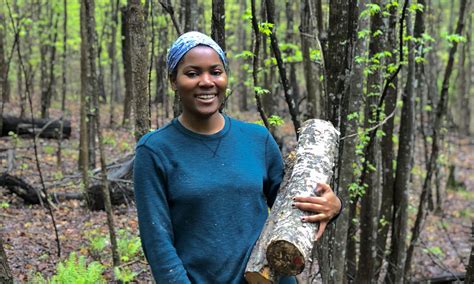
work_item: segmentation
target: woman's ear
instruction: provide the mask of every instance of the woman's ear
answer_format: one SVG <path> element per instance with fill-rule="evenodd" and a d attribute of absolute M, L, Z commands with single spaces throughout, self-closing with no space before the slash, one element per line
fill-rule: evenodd
<path fill-rule="evenodd" d="M 172 76 L 170 76 L 169 79 L 169 81 L 171 85 L 171 87 L 173 91 L 177 91 L 176 80 L 177 79 Z"/>

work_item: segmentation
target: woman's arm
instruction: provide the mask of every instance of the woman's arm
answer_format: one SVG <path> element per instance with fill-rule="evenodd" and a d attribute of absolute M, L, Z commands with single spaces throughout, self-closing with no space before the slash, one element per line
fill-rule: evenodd
<path fill-rule="evenodd" d="M 141 239 L 144 252 L 152 271 L 154 277 L 157 283 L 191 283 L 173 244 L 173 231 L 168 204 L 166 196 L 165 177 L 163 165 L 159 157 L 150 149 L 146 146 L 142 146 L 137 147 L 134 165 L 134 185 L 136 202 Z"/>

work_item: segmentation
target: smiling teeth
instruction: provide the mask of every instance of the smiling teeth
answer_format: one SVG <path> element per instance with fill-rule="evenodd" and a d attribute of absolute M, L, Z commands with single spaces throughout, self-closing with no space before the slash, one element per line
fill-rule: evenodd
<path fill-rule="evenodd" d="M 211 99 L 215 97 L 215 95 L 198 95 L 197 98 L 202 99 Z"/>

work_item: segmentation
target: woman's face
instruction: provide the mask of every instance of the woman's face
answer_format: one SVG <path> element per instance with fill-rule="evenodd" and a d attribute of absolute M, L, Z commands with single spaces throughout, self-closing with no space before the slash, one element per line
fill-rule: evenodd
<path fill-rule="evenodd" d="M 177 91 L 183 106 L 183 115 L 189 115 L 200 118 L 207 118 L 217 113 L 224 99 L 227 86 L 227 75 L 223 64 L 218 54 L 211 48 L 207 46 L 196 46 L 187 52 L 177 67 L 176 77 L 171 81 L 173 89 Z"/>

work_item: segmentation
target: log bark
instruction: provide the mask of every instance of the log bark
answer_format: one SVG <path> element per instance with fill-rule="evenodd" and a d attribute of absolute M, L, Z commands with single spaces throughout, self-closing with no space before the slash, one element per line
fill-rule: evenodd
<path fill-rule="evenodd" d="M 0 186 L 7 188 L 11 192 L 15 194 L 24 200 L 28 204 L 40 204 L 40 198 L 44 198 L 41 193 L 40 190 L 36 189 L 31 185 L 23 180 L 17 177 L 11 175 L 7 173 L 3 173 L 0 177 Z"/>
<path fill-rule="evenodd" d="M 246 268 L 245 277 L 249 283 L 275 283 L 280 275 L 296 275 L 309 268 L 311 261 L 311 252 L 314 242 L 314 237 L 319 225 L 314 223 L 301 223 L 300 218 L 302 214 L 311 214 L 292 207 L 292 196 L 316 196 L 315 189 L 318 182 L 329 183 L 332 176 L 336 156 L 339 137 L 339 133 L 330 122 L 316 119 L 305 121 L 300 131 L 300 137 L 294 160 L 293 170 L 287 173 L 281 186 L 269 217 L 259 238 L 253 250 Z"/>
<path fill-rule="evenodd" d="M 9 116 L 2 116 L 3 122 L 3 126 L 1 136 L 8 136 L 8 133 L 11 131 L 19 135 L 27 136 L 31 136 L 36 135 L 39 133 L 39 137 L 48 138 L 59 139 L 60 127 L 60 120 L 42 119 L 35 119 L 32 124 L 31 119 L 22 119 L 17 117 Z M 63 135 L 63 138 L 69 138 L 71 134 L 71 122 L 63 119 L 63 127 L 62 131 Z M 34 132 L 33 129 L 33 123 L 34 125 Z"/>

